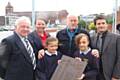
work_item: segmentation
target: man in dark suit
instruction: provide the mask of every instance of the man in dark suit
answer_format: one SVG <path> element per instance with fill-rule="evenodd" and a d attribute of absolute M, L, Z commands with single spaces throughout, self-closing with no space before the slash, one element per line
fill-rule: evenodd
<path fill-rule="evenodd" d="M 100 57 L 99 65 L 99 69 L 100 67 L 98 78 L 97 80 L 120 80 L 120 48 L 119 50 L 120 46 L 120 36 L 116 34 L 109 32 L 108 29 L 107 23 L 105 17 L 102 15 L 97 16 L 94 20 L 94 24 L 96 25 L 97 30 L 97 34 L 93 37 L 92 38 L 91 37 L 92 41 L 93 48 L 97 48 L 99 51 L 99 59 Z M 96 53 L 94 54 L 92 55 L 94 55 L 98 54 Z"/>
<path fill-rule="evenodd" d="M 31 23 L 29 18 L 24 16 L 16 20 L 15 25 L 16 27 L 14 32 L 13 35 L 10 36 L 2 40 L 1 45 L 5 47 L 0 56 L 0 74 L 3 74 L 1 75 L 0 76 L 6 80 L 35 80 L 34 74 L 35 66 L 36 68 L 35 54 L 33 53 L 33 49 L 31 45 L 30 46 L 30 42 L 26 39 L 28 34 L 30 30 L 30 25 Z M 26 40 L 27 42 L 24 41 Z"/>

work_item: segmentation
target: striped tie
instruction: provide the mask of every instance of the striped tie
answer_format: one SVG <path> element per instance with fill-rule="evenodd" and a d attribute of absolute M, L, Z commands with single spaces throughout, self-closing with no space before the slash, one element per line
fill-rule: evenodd
<path fill-rule="evenodd" d="M 35 70 L 36 66 L 36 62 L 35 55 L 33 51 L 33 49 L 27 38 L 24 38 L 25 44 L 26 42 L 26 47 L 29 55 L 30 55 L 31 60 Z"/>

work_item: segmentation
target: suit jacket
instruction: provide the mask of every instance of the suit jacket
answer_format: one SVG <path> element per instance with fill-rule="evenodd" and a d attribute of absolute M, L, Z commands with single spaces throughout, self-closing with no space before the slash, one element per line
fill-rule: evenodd
<path fill-rule="evenodd" d="M 32 62 L 30 57 L 26 49 L 19 36 L 15 33 L 14 34 L 4 39 L 3 39 L 1 44 L 4 46 L 5 44 L 5 48 L 4 53 L 3 52 L 1 56 L 0 54 L 0 68 L 1 66 L 0 75 L 1 73 L 3 74 L 2 77 L 6 80 L 34 80 L 34 72 Z"/>
<path fill-rule="evenodd" d="M 103 73 L 106 80 L 111 80 L 112 77 L 115 77 L 120 78 L 120 36 L 119 35 L 108 32 L 107 32 L 104 39 L 103 48 L 101 57 L 103 69 Z M 97 35 L 91 38 L 92 44 L 92 45 L 95 49 L 97 40 Z"/>
<path fill-rule="evenodd" d="M 43 47 L 42 42 L 36 31 L 34 31 L 28 35 L 28 39 L 29 39 L 33 47 L 34 51 L 36 55 L 36 59 L 37 58 L 38 52 L 40 49 L 44 49 L 44 45 Z M 51 35 L 47 34 L 47 38 L 48 37 Z"/>

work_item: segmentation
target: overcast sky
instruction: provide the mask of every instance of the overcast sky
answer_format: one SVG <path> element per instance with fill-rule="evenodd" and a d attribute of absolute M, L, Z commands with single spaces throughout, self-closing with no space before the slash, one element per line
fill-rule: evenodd
<path fill-rule="evenodd" d="M 103 13 L 108 14 L 113 12 L 113 8 L 115 5 L 115 0 L 35 0 L 35 10 L 38 11 L 53 11 L 65 9 L 71 14 L 79 15 L 80 14 L 85 15 L 99 13 Z M 0 0 L 0 15 L 4 15 L 5 11 L 4 11 L 6 4 L 7 6 L 8 1 L 10 1 L 14 8 L 14 11 L 31 11 L 32 9 L 32 0 Z M 120 4 L 120 0 L 119 0 L 119 2 Z"/>

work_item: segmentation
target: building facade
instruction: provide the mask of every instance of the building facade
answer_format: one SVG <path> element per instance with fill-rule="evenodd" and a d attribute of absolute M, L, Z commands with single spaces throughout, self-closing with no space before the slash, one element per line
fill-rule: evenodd
<path fill-rule="evenodd" d="M 16 19 L 21 16 L 26 16 L 30 18 L 32 21 L 32 12 L 31 11 L 17 12 L 14 11 L 14 7 L 12 6 L 10 2 L 9 1 L 5 8 L 5 16 L 0 16 L 0 27 L 2 25 L 6 25 L 13 26 Z M 65 10 L 62 10 L 58 11 L 35 11 L 35 18 L 41 18 L 45 20 L 47 23 L 49 20 L 50 24 L 55 24 L 56 20 L 59 20 L 61 24 L 65 24 L 65 20 L 68 14 L 69 13 Z"/>

